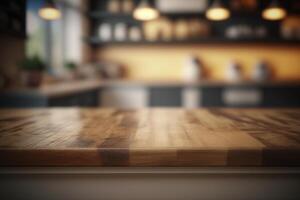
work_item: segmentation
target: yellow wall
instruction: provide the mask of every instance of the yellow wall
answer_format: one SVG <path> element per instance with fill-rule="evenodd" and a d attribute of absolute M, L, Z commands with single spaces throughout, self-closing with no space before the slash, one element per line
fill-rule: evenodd
<path fill-rule="evenodd" d="M 270 65 L 274 71 L 276 79 L 287 79 L 300 80 L 300 47 L 277 46 L 275 45 L 266 46 L 248 45 L 242 45 L 175 45 L 165 46 L 161 45 L 147 46 L 112 46 L 98 49 L 95 53 L 97 58 L 102 60 L 115 61 L 122 63 L 128 67 L 129 79 L 181 79 L 182 69 L 183 63 L 187 55 L 191 54 L 195 55 L 201 59 L 206 69 L 209 73 L 209 77 L 215 79 L 222 79 L 224 76 L 224 72 L 229 61 L 233 59 L 241 64 L 244 72 L 245 78 L 249 78 L 252 68 L 258 59 L 263 59 L 269 62 Z"/>

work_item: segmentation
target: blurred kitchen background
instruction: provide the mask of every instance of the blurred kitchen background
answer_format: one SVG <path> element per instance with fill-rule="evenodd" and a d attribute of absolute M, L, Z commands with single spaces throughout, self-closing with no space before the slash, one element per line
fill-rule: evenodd
<path fill-rule="evenodd" d="M 184 107 L 188 108 L 209 107 L 300 107 L 300 1 L 294 0 L 59 0 L 55 1 L 41 0 L 0 0 L 0 104 L 1 108 L 16 107 L 20 108 L 41 107 L 59 107 L 63 106 L 136 108 L 151 107 Z"/>

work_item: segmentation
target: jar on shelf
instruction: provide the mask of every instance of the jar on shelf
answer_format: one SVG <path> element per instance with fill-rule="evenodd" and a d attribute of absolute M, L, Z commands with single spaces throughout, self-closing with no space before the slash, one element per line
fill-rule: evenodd
<path fill-rule="evenodd" d="M 117 41 L 125 41 L 127 38 L 127 25 L 124 23 L 118 23 L 115 25 L 114 34 L 114 39 Z"/>
<path fill-rule="evenodd" d="M 174 28 L 175 30 L 175 35 L 176 39 L 180 40 L 184 40 L 189 38 L 189 27 L 187 21 L 185 19 L 181 19 L 177 21 Z"/>
<path fill-rule="evenodd" d="M 130 28 L 129 29 L 128 35 L 129 39 L 129 40 L 134 41 L 138 41 L 142 40 L 142 33 L 140 28 L 138 27 L 132 27 Z"/>
<path fill-rule="evenodd" d="M 121 10 L 121 2 L 118 0 L 109 0 L 107 4 L 107 11 L 113 13 L 119 13 Z"/>
<path fill-rule="evenodd" d="M 110 24 L 108 23 L 104 23 L 100 25 L 98 29 L 98 36 L 101 41 L 108 41 L 112 40 L 112 28 Z"/>
<path fill-rule="evenodd" d="M 132 12 L 134 8 L 134 4 L 133 0 L 124 0 L 122 6 L 122 10 L 124 13 L 128 13 L 128 14 Z"/>

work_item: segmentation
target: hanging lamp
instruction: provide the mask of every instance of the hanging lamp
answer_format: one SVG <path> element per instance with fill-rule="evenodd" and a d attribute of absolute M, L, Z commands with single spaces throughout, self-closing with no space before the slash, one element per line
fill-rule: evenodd
<path fill-rule="evenodd" d="M 60 18 L 61 17 L 61 13 L 59 9 L 57 7 L 53 0 L 45 0 L 44 5 L 40 8 L 38 12 L 40 17 L 46 20 L 56 20 Z"/>
<path fill-rule="evenodd" d="M 148 0 L 142 0 L 133 13 L 133 17 L 138 20 L 145 21 L 153 20 L 159 17 L 159 13 L 157 9 L 156 9 L 152 6 L 150 4 Z"/>
<path fill-rule="evenodd" d="M 212 4 L 208 10 L 206 12 L 206 17 L 210 20 L 216 21 L 220 21 L 228 19 L 230 16 L 230 11 L 222 4 L 220 0 L 214 0 Z"/>
<path fill-rule="evenodd" d="M 278 1 L 276 0 L 272 0 L 272 1 L 269 6 L 265 9 L 264 9 L 262 13 L 262 17 L 267 20 L 280 20 L 284 18 L 287 14 L 286 10 L 282 7 L 280 6 Z"/>

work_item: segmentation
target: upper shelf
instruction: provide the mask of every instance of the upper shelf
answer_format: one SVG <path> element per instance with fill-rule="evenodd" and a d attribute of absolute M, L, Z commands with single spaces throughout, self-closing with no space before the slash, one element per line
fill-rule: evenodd
<path fill-rule="evenodd" d="M 256 39 L 239 39 L 217 38 L 206 38 L 198 39 L 176 40 L 172 40 L 168 41 L 164 40 L 149 41 L 145 40 L 137 41 L 128 41 L 130 40 L 122 41 L 114 41 L 116 40 L 108 41 L 102 41 L 97 37 L 92 37 L 88 38 L 85 38 L 85 42 L 86 41 L 92 45 L 98 46 L 113 45 L 159 45 L 163 44 L 168 45 L 185 44 L 189 45 L 198 44 L 258 44 L 279 45 L 298 45 L 300 44 L 300 40 L 287 40 L 279 38 Z"/>
<path fill-rule="evenodd" d="M 99 10 L 100 11 L 91 11 L 86 13 L 87 16 L 96 19 L 114 18 L 119 19 L 130 19 L 135 20 L 130 13 L 112 13 L 107 11 L 103 11 Z M 247 20 L 260 20 L 264 21 L 269 22 L 271 21 L 265 20 L 262 17 L 261 12 L 255 11 L 242 11 L 244 12 L 238 11 L 231 11 L 231 18 L 228 20 L 232 19 L 234 19 L 241 18 Z M 171 19 L 175 18 L 193 18 L 206 19 L 205 13 L 201 12 L 185 13 L 166 13 L 160 12 L 160 16 L 164 16 L 167 17 Z M 298 12 L 289 12 L 290 15 L 299 15 L 300 13 Z M 214 22 L 218 23 L 218 21 L 211 21 L 209 22 Z"/>
<path fill-rule="evenodd" d="M 231 10 L 231 16 L 228 20 L 220 21 L 211 21 L 207 19 L 204 12 L 167 13 L 161 12 L 161 16 L 171 20 L 172 27 L 176 26 L 180 21 L 187 21 L 196 19 L 207 26 L 208 26 L 210 34 L 205 37 L 200 36 L 197 38 L 193 37 L 183 40 L 178 40 L 174 39 L 166 41 L 167 40 L 161 40 L 149 41 L 145 39 L 134 41 L 129 40 L 121 41 L 112 40 L 110 41 L 102 41 L 97 37 L 99 25 L 102 23 L 107 23 L 111 24 L 112 32 L 111 34 L 113 35 L 115 25 L 120 22 L 125 24 L 129 27 L 136 26 L 141 30 L 144 36 L 146 31 L 142 22 L 134 19 L 131 13 L 112 13 L 107 11 L 105 5 L 105 1 L 100 3 L 95 0 L 91 0 L 92 3 L 89 11 L 85 14 L 90 20 L 91 25 L 90 32 L 85 41 L 94 46 L 105 45 L 167 45 L 186 44 L 190 45 L 197 44 L 228 44 L 232 45 L 237 44 L 245 44 L 249 45 L 256 44 L 279 45 L 285 45 L 294 46 L 300 44 L 300 40 L 295 38 L 291 39 L 287 39 L 281 38 L 281 33 L 282 21 L 271 21 L 263 19 L 261 15 L 263 8 L 268 5 L 263 2 L 260 3 L 256 10 Z M 249 36 L 249 34 L 243 37 L 242 34 L 236 39 L 227 38 L 227 30 L 241 27 L 242 26 L 246 26 L 252 31 L 262 27 L 268 32 L 262 37 Z M 289 14 L 299 14 L 299 10 L 297 6 L 292 7 L 290 1 L 286 1 L 284 5 L 287 9 Z"/>

